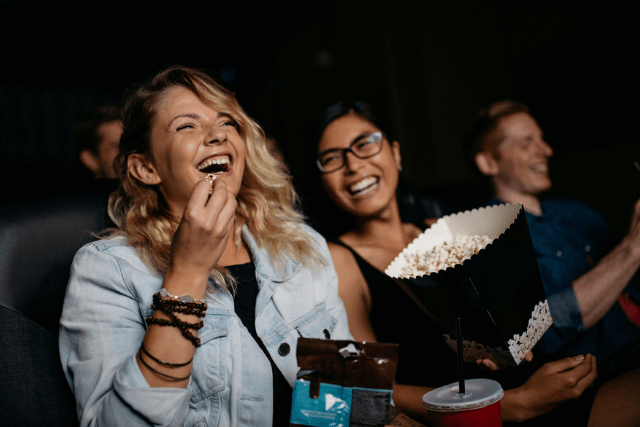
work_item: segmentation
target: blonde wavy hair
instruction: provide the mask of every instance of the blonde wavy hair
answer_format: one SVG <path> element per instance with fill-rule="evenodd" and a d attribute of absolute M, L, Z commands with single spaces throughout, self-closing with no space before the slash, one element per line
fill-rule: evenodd
<path fill-rule="evenodd" d="M 236 222 L 236 245 L 242 245 L 241 229 L 245 223 L 259 246 L 267 250 L 276 268 L 284 268 L 287 258 L 294 258 L 309 268 L 326 265 L 327 261 L 317 250 L 310 237 L 299 224 L 304 224 L 304 216 L 297 210 L 298 198 L 288 173 L 267 151 L 264 133 L 260 126 L 243 111 L 232 92 L 222 86 L 202 71 L 179 66 L 173 66 L 163 71 L 147 82 L 134 89 L 127 98 L 123 108 L 123 132 L 120 142 L 120 152 L 115 161 L 116 171 L 120 182 L 117 190 L 109 198 L 109 215 L 118 228 L 105 231 L 103 238 L 124 236 L 129 244 L 135 248 L 149 267 L 164 274 L 169 266 L 171 241 L 181 219 L 172 216 L 166 203 L 156 186 L 144 184 L 132 176 L 127 165 L 129 156 L 135 153 L 150 157 L 152 148 L 150 136 L 161 101 L 168 91 L 177 87 L 189 88 L 204 103 L 219 112 L 228 114 L 238 125 L 238 131 L 244 141 L 246 148 L 245 168 L 241 186 L 237 199 Z M 212 272 L 214 279 L 225 288 L 233 284 L 233 279 L 223 267 L 216 266 Z"/>

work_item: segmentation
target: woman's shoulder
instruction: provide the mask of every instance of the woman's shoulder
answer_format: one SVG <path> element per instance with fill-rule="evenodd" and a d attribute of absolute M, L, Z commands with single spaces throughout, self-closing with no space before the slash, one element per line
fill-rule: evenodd
<path fill-rule="evenodd" d="M 89 268 L 93 270 L 115 264 L 119 264 L 120 268 L 124 266 L 130 266 L 138 270 L 149 272 L 151 271 L 139 256 L 137 252 L 127 241 L 123 236 L 116 236 L 110 238 L 97 240 L 86 244 L 78 250 L 75 256 L 73 266 L 74 269 L 80 269 Z"/>
<path fill-rule="evenodd" d="M 336 260 L 338 261 L 346 261 L 348 262 L 355 261 L 353 244 L 352 246 L 347 242 L 349 241 L 348 236 L 345 242 L 345 234 L 338 237 L 334 237 L 327 239 L 327 243 L 335 264 Z"/>
<path fill-rule="evenodd" d="M 97 311 L 103 310 L 105 304 L 118 304 L 126 307 L 130 302 L 148 299 L 149 307 L 151 295 L 162 285 L 162 274 L 148 267 L 124 238 L 117 237 L 94 241 L 83 246 L 76 254 L 72 263 L 65 301 L 65 309 L 68 313 L 80 307 L 86 307 L 87 296 L 91 295 L 90 300 L 100 302 L 94 306 Z"/>
<path fill-rule="evenodd" d="M 355 259 L 351 250 L 351 249 L 339 240 L 337 239 L 330 239 L 327 243 L 330 252 L 334 260 L 334 264 L 341 262 L 349 262 Z"/>
<path fill-rule="evenodd" d="M 126 259 L 132 256 L 135 256 L 135 252 L 131 246 L 127 242 L 125 238 L 121 236 L 116 236 L 108 238 L 101 239 L 90 242 L 84 245 L 78 250 L 77 254 L 97 254 L 122 257 Z"/>
<path fill-rule="evenodd" d="M 333 262 L 335 270 L 338 275 L 341 287 L 349 286 L 350 287 L 355 283 L 361 282 L 363 278 L 359 264 L 352 250 L 344 243 L 337 239 L 333 239 L 328 242 L 328 246 Z"/>

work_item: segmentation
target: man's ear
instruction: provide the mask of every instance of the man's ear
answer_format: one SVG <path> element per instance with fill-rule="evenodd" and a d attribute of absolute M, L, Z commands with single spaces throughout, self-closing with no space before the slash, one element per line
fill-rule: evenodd
<path fill-rule="evenodd" d="M 91 150 L 87 149 L 83 149 L 79 154 L 79 159 L 82 165 L 89 170 L 95 174 L 93 175 L 98 175 L 100 168 L 99 162 L 97 157 Z"/>
<path fill-rule="evenodd" d="M 476 154 L 474 159 L 477 167 L 482 174 L 489 177 L 496 176 L 499 172 L 499 168 L 497 163 L 495 159 L 491 153 L 487 151 L 481 151 Z"/>
<path fill-rule="evenodd" d="M 130 154 L 127 160 L 127 165 L 129 173 L 135 178 L 145 184 L 150 185 L 155 185 L 160 184 L 161 180 L 153 164 L 144 156 L 140 154 Z"/>

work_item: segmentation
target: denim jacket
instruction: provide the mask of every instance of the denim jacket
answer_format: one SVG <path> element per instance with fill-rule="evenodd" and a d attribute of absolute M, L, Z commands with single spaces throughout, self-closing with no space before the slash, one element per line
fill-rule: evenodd
<path fill-rule="evenodd" d="M 188 388 L 150 388 L 134 359 L 147 329 L 145 318 L 152 314 L 152 295 L 162 287 L 163 277 L 147 268 L 133 249 L 121 238 L 91 242 L 79 250 L 73 263 L 60 326 L 60 354 L 66 377 L 74 393 L 81 426 L 270 426 L 272 422 L 272 376 L 270 363 L 235 313 L 232 294 L 218 287 L 216 291 L 207 293 L 208 308 L 203 328 L 198 332 L 202 345 L 196 349 Z M 258 246 L 245 226 L 243 236 L 253 256 L 259 290 L 256 305 L 256 328 L 270 355 L 292 387 L 297 374 L 296 347 L 298 337 L 324 338 L 327 329 L 332 339 L 351 339 L 344 307 L 337 293 L 337 278 L 326 243 L 323 238 L 309 227 L 303 226 L 327 261 L 327 266 L 309 270 L 291 258 L 282 273 L 276 271 L 267 252 Z"/>

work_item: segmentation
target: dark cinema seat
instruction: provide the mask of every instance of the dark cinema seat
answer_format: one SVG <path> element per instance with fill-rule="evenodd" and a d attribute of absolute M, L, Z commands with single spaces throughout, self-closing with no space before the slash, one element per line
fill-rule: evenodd
<path fill-rule="evenodd" d="M 0 426 L 74 426 L 78 425 L 74 398 L 63 374 L 58 351 L 58 326 L 71 264 L 76 251 L 84 244 L 95 239 L 92 234 L 106 228 L 107 192 L 100 190 L 84 190 L 56 194 L 15 197 L 0 203 Z"/>

